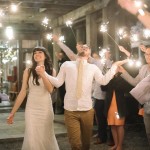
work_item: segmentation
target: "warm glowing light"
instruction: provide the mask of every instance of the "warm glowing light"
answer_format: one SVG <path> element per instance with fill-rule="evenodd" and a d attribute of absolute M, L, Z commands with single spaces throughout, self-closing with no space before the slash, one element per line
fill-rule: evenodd
<path fill-rule="evenodd" d="M 0 24 L 0 28 L 4 27 L 3 26 L 1 22 Z"/>
<path fill-rule="evenodd" d="M 13 58 L 12 56 L 12 61 L 18 60 L 17 59 L 17 57 L 15 55 Z"/>
<path fill-rule="evenodd" d="M 18 8 L 16 4 L 11 4 L 11 11 L 13 12 L 17 12 Z"/>
<path fill-rule="evenodd" d="M 68 27 L 72 27 L 73 22 L 71 20 L 67 20 L 66 23 L 67 28 Z"/>
<path fill-rule="evenodd" d="M 135 42 L 139 41 L 139 35 L 138 34 L 135 34 L 131 35 L 131 39 L 130 37 L 131 41 Z"/>
<path fill-rule="evenodd" d="M 46 27 L 48 26 L 49 19 L 46 17 L 45 17 L 42 22 L 42 25 Z"/>
<path fill-rule="evenodd" d="M 48 39 L 46 40 L 52 40 L 52 34 L 47 34 L 46 38 Z"/>
<path fill-rule="evenodd" d="M 150 29 L 144 29 L 143 32 L 143 37 L 148 38 L 150 37 Z"/>
<path fill-rule="evenodd" d="M 59 39 L 59 41 L 64 42 L 65 42 L 65 40 L 64 36 L 60 36 Z"/>
<path fill-rule="evenodd" d="M 10 60 L 4 59 L 1 61 L 5 64 Z"/>
<path fill-rule="evenodd" d="M 128 62 L 129 66 L 133 66 L 134 64 L 134 60 L 130 59 Z"/>
<path fill-rule="evenodd" d="M 3 10 L 1 8 L 0 10 L 0 17 L 4 16 L 5 14 Z"/>
<path fill-rule="evenodd" d="M 26 64 L 31 65 L 32 64 L 31 60 L 26 60 Z"/>
<path fill-rule="evenodd" d="M 9 40 L 12 40 L 14 37 L 13 28 L 11 26 L 7 26 L 9 27 L 6 27 L 6 35 Z"/>
<path fill-rule="evenodd" d="M 107 32 L 108 28 L 107 29 L 108 22 L 106 23 L 102 23 L 100 26 L 100 32 Z"/>
<path fill-rule="evenodd" d="M 0 68 L 0 77 L 2 74 L 2 70 Z"/>
<path fill-rule="evenodd" d="M 123 29 L 125 28 L 120 28 L 117 33 L 120 39 L 122 39 L 127 37 L 127 34 L 125 30 Z"/>
<path fill-rule="evenodd" d="M 137 60 L 136 63 L 136 67 L 141 67 L 142 66 L 142 62 L 139 60 Z"/>
<path fill-rule="evenodd" d="M 141 0 L 135 0 L 134 3 L 136 7 L 141 8 L 143 4 Z"/>

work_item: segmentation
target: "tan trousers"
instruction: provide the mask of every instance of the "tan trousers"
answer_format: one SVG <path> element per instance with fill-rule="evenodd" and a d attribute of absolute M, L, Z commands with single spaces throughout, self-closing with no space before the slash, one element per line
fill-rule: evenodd
<path fill-rule="evenodd" d="M 67 129 L 69 140 L 69 141 L 71 145 L 72 150 L 89 150 L 90 148 L 90 141 L 92 133 L 93 125 L 94 110 L 92 109 L 88 111 L 69 111 L 65 110 L 65 122 Z"/>

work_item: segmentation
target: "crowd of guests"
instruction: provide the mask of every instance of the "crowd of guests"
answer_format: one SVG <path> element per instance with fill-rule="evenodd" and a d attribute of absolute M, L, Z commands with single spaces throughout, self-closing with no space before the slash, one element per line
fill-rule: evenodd
<path fill-rule="evenodd" d="M 79 43 L 76 44 L 77 54 L 76 54 L 68 47 L 63 43 L 59 41 L 57 36 L 53 34 L 53 39 L 68 57 L 70 61 L 64 61 L 61 53 L 59 53 L 58 60 L 60 67 L 57 77 L 50 57 L 47 50 L 43 47 L 37 47 L 33 49 L 32 63 L 32 67 L 25 69 L 23 76 L 22 88 L 16 100 L 13 108 L 7 119 L 8 124 L 12 124 L 13 122 L 16 111 L 18 110 L 26 95 L 29 90 L 25 113 L 25 133 L 22 150 L 60 150 L 54 133 L 53 119 L 54 121 L 54 115 L 50 93 L 52 93 L 54 88 L 61 88 L 65 83 L 65 96 L 64 94 L 60 97 L 63 98 L 62 106 L 64 107 L 64 117 L 70 143 L 72 150 L 90 150 L 90 141 L 92 134 L 94 115 L 97 121 L 98 129 L 95 144 L 100 144 L 111 140 L 111 150 L 123 150 L 122 146 L 124 137 L 124 127 L 126 115 L 126 104 L 125 93 L 129 93 L 134 86 L 135 86 L 150 73 L 150 47 L 142 46 L 141 49 L 144 53 L 145 59 L 147 64 L 142 66 L 137 77 L 134 78 L 121 66 L 128 62 L 128 58 L 124 60 L 113 62 L 110 51 L 105 52 L 105 60 L 103 63 L 100 57 L 93 53 L 91 58 L 91 48 L 87 44 Z M 139 13 L 137 8 L 133 6 L 133 1 L 129 0 L 118 0 L 119 5 L 131 13 L 137 16 L 140 21 L 149 28 L 150 20 L 149 12 L 146 11 L 144 17 Z M 150 114 L 144 113 L 144 121 L 147 137 L 150 144 Z M 125 53 L 130 58 L 130 53 L 120 45 L 119 47 L 120 51 Z M 109 136 L 107 133 L 107 129 L 109 129 Z"/>

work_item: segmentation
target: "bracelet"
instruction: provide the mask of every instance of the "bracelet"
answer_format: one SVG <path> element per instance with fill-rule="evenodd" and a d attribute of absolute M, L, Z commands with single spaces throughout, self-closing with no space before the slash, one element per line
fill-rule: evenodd
<path fill-rule="evenodd" d="M 135 15 L 137 18 L 140 14 L 140 16 L 144 16 L 145 15 L 145 11 L 147 10 L 140 8 L 142 9 L 138 9 L 137 13 Z"/>

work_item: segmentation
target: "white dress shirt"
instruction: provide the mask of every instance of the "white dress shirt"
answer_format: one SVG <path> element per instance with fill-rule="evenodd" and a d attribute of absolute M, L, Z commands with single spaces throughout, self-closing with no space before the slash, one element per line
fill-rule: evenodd
<path fill-rule="evenodd" d="M 105 100 L 106 94 L 107 93 L 101 90 L 101 86 L 98 82 L 94 81 L 93 87 L 94 85 L 93 90 L 92 97 L 98 100 Z M 102 72 L 104 65 L 101 60 L 97 60 L 97 62 L 95 64 Z M 110 60 L 108 60 L 105 62 L 109 71 L 110 67 L 111 68 L 113 62 Z"/>
<path fill-rule="evenodd" d="M 114 64 L 110 70 L 109 70 L 105 76 L 103 76 L 101 71 L 100 70 L 96 65 L 87 63 L 87 61 L 84 61 L 83 72 L 82 94 L 81 98 L 77 100 L 76 95 L 76 88 L 77 76 L 78 72 L 77 71 L 77 67 L 78 61 L 65 61 L 67 62 L 63 63 L 57 76 L 58 77 L 53 77 L 47 74 L 46 73 L 47 77 L 54 86 L 59 87 L 65 82 L 66 90 L 66 92 L 64 100 L 64 109 L 71 111 L 86 111 L 91 109 L 92 107 L 91 93 L 92 87 L 92 83 L 94 79 L 99 83 L 102 85 L 106 85 L 112 79 L 116 72 L 117 66 L 115 65 Z"/>

